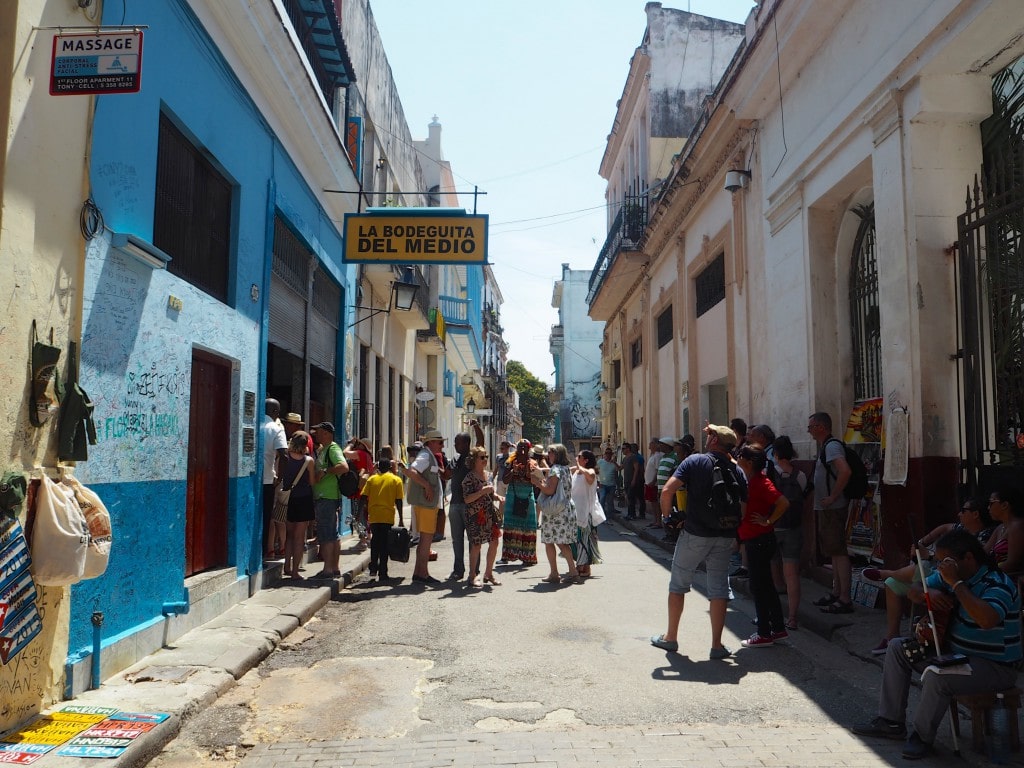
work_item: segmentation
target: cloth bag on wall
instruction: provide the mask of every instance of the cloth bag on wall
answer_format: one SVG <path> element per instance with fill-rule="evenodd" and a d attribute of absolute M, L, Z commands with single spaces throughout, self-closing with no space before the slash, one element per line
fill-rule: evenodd
<path fill-rule="evenodd" d="M 90 536 L 86 519 L 72 489 L 68 486 L 52 481 L 43 473 L 36 500 L 31 552 L 31 572 L 37 584 L 45 586 L 64 586 L 76 583 L 83 578 Z"/>
<path fill-rule="evenodd" d="M 89 540 L 82 578 L 91 579 L 102 575 L 107 567 L 112 546 L 112 527 L 109 512 L 97 494 L 72 476 L 68 475 L 63 479 L 63 484 L 71 489 L 80 507 L 85 518 L 89 535 Z"/>

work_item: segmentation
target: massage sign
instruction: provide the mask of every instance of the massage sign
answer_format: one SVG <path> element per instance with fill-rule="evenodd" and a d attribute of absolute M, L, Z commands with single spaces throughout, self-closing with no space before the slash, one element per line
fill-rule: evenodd
<path fill-rule="evenodd" d="M 51 64 L 50 95 L 69 95 L 138 93 L 141 85 L 143 32 L 139 29 L 112 32 L 100 31 L 84 34 L 59 34 L 54 36 Z"/>
<path fill-rule="evenodd" d="M 366 214 L 345 214 L 344 263 L 390 263 L 487 264 L 487 215 L 470 215 L 458 209 L 377 209 Z"/>

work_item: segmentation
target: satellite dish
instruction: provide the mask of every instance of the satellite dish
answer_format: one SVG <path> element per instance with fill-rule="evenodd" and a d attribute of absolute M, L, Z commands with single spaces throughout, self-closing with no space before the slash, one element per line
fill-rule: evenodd
<path fill-rule="evenodd" d="M 421 427 L 425 427 L 433 425 L 435 417 L 434 410 L 427 406 L 421 406 L 417 412 L 417 421 Z"/>
<path fill-rule="evenodd" d="M 435 393 L 427 391 L 423 391 L 416 393 L 415 397 L 417 401 L 422 402 L 427 402 L 431 401 L 435 399 Z"/>

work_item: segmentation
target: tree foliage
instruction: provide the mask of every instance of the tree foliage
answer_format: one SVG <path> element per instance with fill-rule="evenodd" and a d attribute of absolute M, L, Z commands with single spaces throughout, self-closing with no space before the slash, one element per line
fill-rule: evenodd
<path fill-rule="evenodd" d="M 520 361 L 509 361 L 506 367 L 506 372 L 510 385 L 516 389 L 519 394 L 519 405 L 523 420 L 523 437 L 535 443 L 542 443 L 548 434 L 548 426 L 554 416 L 554 410 L 551 404 L 550 391 L 546 384 L 529 372 Z"/>

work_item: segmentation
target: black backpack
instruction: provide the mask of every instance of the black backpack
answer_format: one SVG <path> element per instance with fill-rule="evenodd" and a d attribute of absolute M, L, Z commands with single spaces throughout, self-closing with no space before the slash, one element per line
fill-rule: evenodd
<path fill-rule="evenodd" d="M 353 497 L 359 492 L 359 473 L 350 467 L 347 472 L 337 477 L 339 491 L 342 497 Z M 327 451 L 325 459 L 328 469 L 335 465 L 331 462 L 330 451 L 331 446 L 327 446 L 325 450 Z"/>
<path fill-rule="evenodd" d="M 826 480 L 828 493 L 831 494 L 831 481 L 835 476 L 830 465 L 825 460 L 825 450 L 828 443 L 834 441 L 839 443 L 843 446 L 846 462 L 851 470 L 851 476 L 842 491 L 844 497 L 848 500 L 862 500 L 868 492 L 868 478 L 866 468 L 858 453 L 836 437 L 831 437 L 823 443 L 819 459 L 826 468 Z"/>
<path fill-rule="evenodd" d="M 712 455 L 714 466 L 712 470 L 712 486 L 708 497 L 706 514 L 700 515 L 699 523 L 709 530 L 723 532 L 734 532 L 739 525 L 742 515 L 740 487 L 731 461 Z"/>

